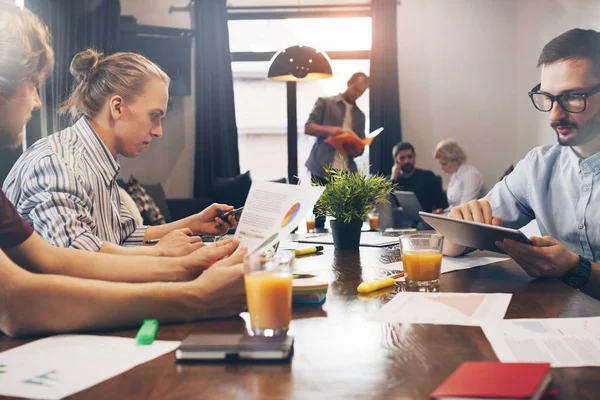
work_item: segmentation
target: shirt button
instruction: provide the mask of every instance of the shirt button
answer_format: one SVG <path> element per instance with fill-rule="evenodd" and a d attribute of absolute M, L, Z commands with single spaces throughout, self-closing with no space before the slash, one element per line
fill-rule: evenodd
<path fill-rule="evenodd" d="M 583 224 L 581 224 L 577 227 L 580 229 L 583 229 L 584 228 Z"/>
<path fill-rule="evenodd" d="M 582 163 L 582 167 L 585 168 L 587 168 L 588 164 L 586 163 Z"/>
<path fill-rule="evenodd" d="M 584 186 L 583 189 L 586 193 L 589 189 L 589 187 L 588 186 Z"/>
<path fill-rule="evenodd" d="M 595 167 L 594 170 L 594 172 L 596 172 L 600 171 L 600 167 Z"/>

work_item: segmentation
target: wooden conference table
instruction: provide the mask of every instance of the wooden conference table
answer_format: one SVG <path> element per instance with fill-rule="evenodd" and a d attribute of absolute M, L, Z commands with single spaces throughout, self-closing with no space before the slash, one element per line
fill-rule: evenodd
<path fill-rule="evenodd" d="M 480 327 L 390 324 L 368 321 L 369 314 L 393 297 L 394 292 L 371 298 L 358 298 L 356 288 L 360 282 L 386 275 L 376 265 L 400 260 L 397 248 L 361 248 L 359 252 L 335 251 L 332 246 L 326 246 L 324 254 L 299 257 L 295 264 L 300 271 L 317 273 L 331 282 L 326 303 L 321 307 L 294 308 L 291 331 L 295 336 L 295 355 L 290 363 L 198 364 L 177 364 L 172 352 L 70 397 L 74 399 L 386 399 L 425 399 L 456 368 L 464 361 L 497 360 Z M 500 263 L 442 275 L 440 288 L 442 292 L 503 292 L 514 293 L 505 318 L 532 318 L 600 316 L 600 302 L 554 279 L 532 280 L 512 260 Z M 553 368 L 553 381 L 561 399 L 600 399 L 600 368 Z M 183 340 L 190 332 L 217 333 L 243 332 L 246 328 L 243 318 L 236 317 L 228 319 L 160 327 L 157 340 Z M 11 339 L 0 335 L 0 352 L 25 343 L 34 339 Z M 124 330 L 100 334 L 134 337 L 137 330 Z"/>

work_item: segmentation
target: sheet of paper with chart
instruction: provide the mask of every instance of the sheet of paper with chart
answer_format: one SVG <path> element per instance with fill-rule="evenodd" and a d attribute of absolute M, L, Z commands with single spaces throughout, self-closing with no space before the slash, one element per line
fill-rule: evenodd
<path fill-rule="evenodd" d="M 510 259 L 507 257 L 493 257 L 470 255 L 460 257 L 451 257 L 443 256 L 442 263 L 441 274 L 454 271 L 468 269 L 504 261 Z M 401 261 L 381 265 L 382 268 L 388 270 L 403 270 L 403 266 Z"/>
<path fill-rule="evenodd" d="M 253 182 L 236 231 L 235 237 L 239 239 L 243 245 L 247 246 L 249 253 L 275 244 L 289 235 L 306 215 L 311 212 L 315 204 L 323 192 L 325 188 L 306 185 L 290 185 L 261 181 Z"/>
<path fill-rule="evenodd" d="M 373 314 L 371 319 L 379 321 L 397 323 L 438 324 L 451 325 L 478 326 L 488 320 L 500 320 L 504 317 L 512 295 L 501 293 L 494 294 L 474 293 L 432 293 L 400 292 L 390 301 Z"/>
<path fill-rule="evenodd" d="M 500 361 L 505 362 L 549 362 L 552 367 L 573 367 L 600 366 L 600 317 L 592 317 L 590 318 L 519 319 L 514 319 L 492 322 L 482 325 L 482 329 Z"/>
<path fill-rule="evenodd" d="M 135 339 L 128 338 L 87 335 L 60 335 L 35 341 L 0 353 L 0 395 L 38 399 L 61 399 L 90 387 L 139 365 L 176 349 L 180 343 L 176 341 L 154 341 L 152 345 L 144 346 L 137 345 Z"/>

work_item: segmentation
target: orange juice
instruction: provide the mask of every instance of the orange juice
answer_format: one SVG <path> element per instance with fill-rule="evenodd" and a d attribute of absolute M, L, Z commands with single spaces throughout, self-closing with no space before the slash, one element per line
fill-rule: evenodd
<path fill-rule="evenodd" d="M 439 279 L 441 270 L 442 255 L 440 252 L 428 250 L 418 250 L 416 251 L 407 251 L 402 254 L 403 267 L 407 281 L 431 281 Z"/>
<path fill-rule="evenodd" d="M 369 219 L 369 225 L 371 230 L 378 230 L 379 226 L 379 217 L 377 216 L 370 216 Z"/>
<path fill-rule="evenodd" d="M 307 231 L 310 231 L 315 229 L 315 220 L 306 220 L 306 225 Z"/>
<path fill-rule="evenodd" d="M 257 271 L 245 275 L 245 284 L 248 309 L 250 316 L 252 329 L 263 330 L 267 329 L 280 330 L 286 330 L 289 326 L 291 318 L 292 290 L 292 284 L 293 276 L 290 272 L 274 271 Z"/>

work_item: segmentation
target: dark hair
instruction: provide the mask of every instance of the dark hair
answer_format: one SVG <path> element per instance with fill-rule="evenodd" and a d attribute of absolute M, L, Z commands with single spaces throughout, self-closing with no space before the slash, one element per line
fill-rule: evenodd
<path fill-rule="evenodd" d="M 368 85 L 369 81 L 369 78 L 365 73 L 361 72 L 357 72 L 353 74 L 348 81 L 349 84 L 351 84 L 360 78 L 364 78 L 367 82 Z"/>
<path fill-rule="evenodd" d="M 545 45 L 539 57 L 537 66 L 539 67 L 546 64 L 550 64 L 562 60 L 568 60 L 587 59 L 591 61 L 596 72 L 600 78 L 600 34 L 594 30 L 572 29 L 552 39 L 552 40 Z"/>
<path fill-rule="evenodd" d="M 394 146 L 392 151 L 394 160 L 396 158 L 399 152 L 406 150 L 411 150 L 414 155 L 415 151 L 413 145 L 408 142 L 399 142 Z"/>

